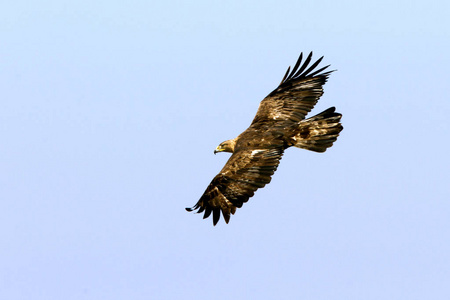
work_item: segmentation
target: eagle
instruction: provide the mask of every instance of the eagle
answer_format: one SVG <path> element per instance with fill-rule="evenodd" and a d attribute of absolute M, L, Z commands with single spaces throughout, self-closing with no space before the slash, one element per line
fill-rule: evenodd
<path fill-rule="evenodd" d="M 305 120 L 306 115 L 311 111 L 323 93 L 323 87 L 332 71 L 325 71 L 330 65 L 316 69 L 322 60 L 323 56 L 310 65 L 313 53 L 309 53 L 302 65 L 303 54 L 302 52 L 292 70 L 289 66 L 279 86 L 261 101 L 255 117 L 249 127 L 237 137 L 220 143 L 214 151 L 214 154 L 221 152 L 231 152 L 231 156 L 219 174 L 215 176 L 198 202 L 191 208 L 185 208 L 189 212 L 197 210 L 197 214 L 204 212 L 203 219 L 208 218 L 212 212 L 214 226 L 218 223 L 221 211 L 226 224 L 232 214 L 252 197 L 257 189 L 262 188 L 271 181 L 271 177 L 276 171 L 285 150 L 291 146 L 317 152 L 324 152 L 333 145 L 343 128 L 340 122 L 342 114 L 335 112 L 335 106 Z"/>

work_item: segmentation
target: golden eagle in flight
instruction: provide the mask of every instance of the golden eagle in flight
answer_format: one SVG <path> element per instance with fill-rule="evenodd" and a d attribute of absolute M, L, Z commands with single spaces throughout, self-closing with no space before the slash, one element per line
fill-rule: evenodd
<path fill-rule="evenodd" d="M 250 126 L 236 138 L 221 143 L 214 152 L 229 152 L 233 153 L 219 174 L 215 176 L 198 202 L 191 208 L 186 208 L 187 212 L 197 210 L 204 213 L 203 219 L 213 214 L 213 224 L 216 225 L 220 218 L 220 210 L 227 224 L 232 214 L 253 196 L 256 190 L 263 187 L 271 181 L 271 177 L 277 169 L 284 151 L 292 146 L 318 152 L 325 152 L 336 140 L 343 127 L 340 123 L 341 115 L 332 107 L 312 117 L 305 119 L 323 93 L 323 86 L 326 82 L 331 71 L 322 72 L 330 65 L 315 70 L 324 57 L 319 59 L 310 66 L 312 51 L 303 63 L 301 54 L 292 71 L 288 68 L 279 86 L 261 101 L 257 113 Z"/>

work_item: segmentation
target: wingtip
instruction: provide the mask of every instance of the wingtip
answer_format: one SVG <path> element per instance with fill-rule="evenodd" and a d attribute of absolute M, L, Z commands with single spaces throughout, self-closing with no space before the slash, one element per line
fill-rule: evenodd
<path fill-rule="evenodd" d="M 220 209 L 218 208 L 214 208 L 213 211 L 213 225 L 215 226 L 218 222 L 220 218 Z"/>
<path fill-rule="evenodd" d="M 226 223 L 227 224 L 228 224 L 230 219 L 230 211 L 226 211 L 222 210 L 222 214 L 224 219 Z"/>
<path fill-rule="evenodd" d="M 186 207 L 185 210 L 189 212 L 192 212 L 199 208 L 199 205 L 197 204 L 192 207 Z"/>

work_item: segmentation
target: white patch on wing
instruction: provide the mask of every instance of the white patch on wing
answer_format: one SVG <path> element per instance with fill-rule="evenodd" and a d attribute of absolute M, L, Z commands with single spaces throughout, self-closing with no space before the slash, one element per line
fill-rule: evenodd
<path fill-rule="evenodd" d="M 251 153 L 251 155 L 252 157 L 257 154 L 265 151 L 263 150 L 253 150 Z"/>

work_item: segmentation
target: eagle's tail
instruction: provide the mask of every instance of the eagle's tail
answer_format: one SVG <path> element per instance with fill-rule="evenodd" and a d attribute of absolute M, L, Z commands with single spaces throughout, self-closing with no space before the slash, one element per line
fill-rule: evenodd
<path fill-rule="evenodd" d="M 335 107 L 331 107 L 315 116 L 300 122 L 295 134 L 292 139 L 292 145 L 296 147 L 318 152 L 325 152 L 327 148 L 331 147 L 344 127 L 339 123 L 342 115 L 335 112 Z"/>

